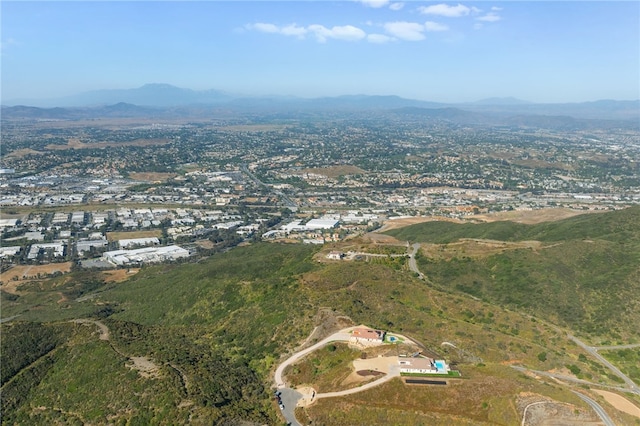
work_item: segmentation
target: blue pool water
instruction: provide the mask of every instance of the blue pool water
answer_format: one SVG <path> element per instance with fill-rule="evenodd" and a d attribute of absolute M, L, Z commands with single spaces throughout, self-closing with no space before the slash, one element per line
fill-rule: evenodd
<path fill-rule="evenodd" d="M 445 368 L 444 362 L 440 361 L 435 361 L 435 365 L 438 370 L 444 370 Z"/>

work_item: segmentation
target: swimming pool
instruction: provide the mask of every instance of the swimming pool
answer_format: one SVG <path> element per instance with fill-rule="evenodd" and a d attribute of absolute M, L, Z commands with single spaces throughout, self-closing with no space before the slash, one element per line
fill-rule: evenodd
<path fill-rule="evenodd" d="M 444 361 L 441 361 L 439 360 L 434 362 L 435 365 L 439 372 L 440 371 L 444 371 L 445 369 L 445 365 Z"/>

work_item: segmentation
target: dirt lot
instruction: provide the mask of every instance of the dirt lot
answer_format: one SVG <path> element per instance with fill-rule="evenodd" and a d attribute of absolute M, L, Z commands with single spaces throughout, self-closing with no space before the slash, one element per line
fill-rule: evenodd
<path fill-rule="evenodd" d="M 635 405 L 630 401 L 622 396 L 608 391 L 601 390 L 597 390 L 593 389 L 593 391 L 600 395 L 604 397 L 607 402 L 617 409 L 621 411 L 636 417 L 640 418 L 640 408 Z"/>
<path fill-rule="evenodd" d="M 445 221 L 457 223 L 464 223 L 464 221 L 456 219 L 449 218 L 436 216 L 423 216 L 419 217 L 411 217 L 388 220 L 385 221 L 384 224 L 377 232 L 383 232 L 394 229 L 402 228 L 414 224 L 435 221 Z"/>
<path fill-rule="evenodd" d="M 147 231 L 135 231 L 127 232 L 129 231 L 117 232 L 107 232 L 107 238 L 109 242 L 117 241 L 123 239 L 149 238 L 155 237 L 159 238 L 163 235 L 161 230 L 149 230 Z"/>
<path fill-rule="evenodd" d="M 105 279 L 105 282 L 121 282 L 125 281 L 132 276 L 139 272 L 140 268 L 132 268 L 128 269 L 120 269 L 107 271 L 103 271 L 102 273 Z"/>
<path fill-rule="evenodd" d="M 38 151 L 28 148 L 22 148 L 24 149 L 19 149 L 12 152 L 6 155 L 6 158 L 16 157 L 17 158 L 21 158 L 28 155 L 38 155 L 45 154 L 44 152 Z"/>
<path fill-rule="evenodd" d="M 603 425 L 598 419 L 593 412 L 582 409 L 574 405 L 566 403 L 562 403 L 541 395 L 527 392 L 524 392 L 517 396 L 516 403 L 519 412 L 524 413 L 526 408 L 526 417 L 522 423 L 523 425 L 530 426 L 600 426 Z"/>
<path fill-rule="evenodd" d="M 38 274 L 45 276 L 56 272 L 67 273 L 71 271 L 72 262 L 66 262 L 64 263 L 55 263 L 43 265 L 17 265 L 11 268 L 0 275 L 0 281 L 3 281 L 2 290 L 3 290 L 9 293 L 16 293 L 16 287 L 28 280 L 31 281 L 38 278 Z"/>
<path fill-rule="evenodd" d="M 148 172 L 133 172 L 129 174 L 130 178 L 138 181 L 149 182 L 165 182 L 170 179 L 178 175 L 175 173 L 170 173 Z"/>
<path fill-rule="evenodd" d="M 137 370 L 142 377 L 149 378 L 156 378 L 160 376 L 160 371 L 158 366 L 147 357 L 131 357 L 130 360 L 133 364 L 126 364 L 129 368 Z"/>
<path fill-rule="evenodd" d="M 45 148 L 49 150 L 83 149 L 99 149 L 109 147 L 134 146 L 143 146 L 164 145 L 169 143 L 170 139 L 141 139 L 125 142 L 108 142 L 84 143 L 77 139 L 71 138 L 66 145 L 49 144 Z"/>

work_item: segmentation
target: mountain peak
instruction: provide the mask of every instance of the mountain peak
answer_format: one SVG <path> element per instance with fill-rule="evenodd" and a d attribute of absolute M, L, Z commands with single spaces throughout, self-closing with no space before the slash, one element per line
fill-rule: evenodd
<path fill-rule="evenodd" d="M 482 105 L 502 105 L 500 106 L 509 105 L 523 105 L 532 104 L 532 102 L 520 99 L 513 97 L 491 97 L 474 102 L 475 104 Z"/>
<path fill-rule="evenodd" d="M 176 86 L 170 84 L 164 83 L 149 83 L 140 87 L 139 89 L 148 90 L 168 90 L 166 89 L 175 90 L 190 90 L 188 89 L 182 89 Z"/>

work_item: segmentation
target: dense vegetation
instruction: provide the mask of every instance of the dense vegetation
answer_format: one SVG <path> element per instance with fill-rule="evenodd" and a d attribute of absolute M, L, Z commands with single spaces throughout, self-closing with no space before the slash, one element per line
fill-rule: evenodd
<path fill-rule="evenodd" d="M 69 329 L 69 323 L 2 325 L 2 352 L 13 359 L 33 347 L 34 358 L 6 370 L 3 357 L 3 423 L 42 424 L 62 423 L 167 424 L 201 423 L 234 424 L 241 420 L 264 424 L 277 424 L 276 409 L 269 397 L 270 377 L 279 361 L 301 343 L 317 324 L 319 309 L 350 317 L 353 322 L 399 332 L 424 344 L 427 349 L 461 366 L 465 375 L 473 365 L 492 365 L 486 374 L 508 374 L 498 399 L 473 400 L 466 421 L 486 421 L 507 406 L 513 387 L 522 388 L 499 362 L 514 360 L 538 370 L 575 366 L 579 378 L 613 384 L 590 359 L 577 357 L 564 335 L 546 324 L 484 302 L 451 293 L 457 289 L 488 299 L 500 295 L 489 291 L 493 278 L 484 269 L 489 269 L 513 288 L 504 304 L 516 304 L 536 282 L 530 277 L 573 277 L 587 283 L 586 266 L 596 276 L 609 270 L 609 279 L 624 279 L 638 265 L 635 250 L 620 251 L 618 245 L 634 249 L 636 242 L 631 223 L 638 218 L 627 211 L 588 217 L 601 218 L 600 239 L 553 242 L 536 253 L 526 248 L 478 258 L 459 257 L 448 261 L 422 255 L 419 263 L 440 290 L 413 277 L 401 256 L 396 263 L 352 261 L 322 263 L 312 260 L 319 248 L 306 245 L 260 243 L 236 248 L 194 264 L 149 266 L 123 283 L 104 283 L 96 273 L 76 272 L 26 287 L 22 295 L 11 302 L 20 319 L 59 321 L 86 316 L 101 320 L 110 332 L 109 340 L 98 340 L 95 324 L 78 324 Z M 533 287 L 523 308 L 532 309 L 552 294 Z M 615 241 L 616 231 L 604 229 L 611 219 L 631 234 L 624 242 Z M 632 283 L 626 282 L 630 293 L 612 294 L 607 309 L 620 309 L 616 297 L 634 299 Z M 148 376 L 132 368 L 137 356 L 155 366 Z M 471 274 L 486 280 L 479 293 L 467 288 Z M 29 344 L 13 337 L 21 326 L 33 335 Z M 608 327 L 606 310 L 588 312 Z M 586 297 L 604 297 L 596 286 L 577 302 L 587 303 Z M 60 292 L 71 297 L 88 294 L 92 297 L 60 302 Z M 343 352 L 336 350 L 327 356 L 328 367 Z M 568 223 L 559 223 L 556 232 L 570 232 Z M 564 302 L 578 313 L 583 305 Z M 319 420 L 325 415 L 314 409 L 309 411 Z M 564 399 L 573 394 L 553 390 Z M 620 330 L 626 332 L 634 325 L 622 324 Z M 398 403 L 391 396 L 384 407 Z M 485 381 L 484 369 L 475 371 Z M 454 341 L 456 348 L 440 344 Z M 323 381 L 310 370 L 309 377 Z M 394 391 L 396 383 L 381 392 Z M 621 267 L 609 268 L 613 260 Z"/>
<path fill-rule="evenodd" d="M 526 225 L 509 222 L 498 222 L 482 224 L 459 224 L 447 222 L 430 222 L 388 232 L 400 239 L 441 245 L 442 250 L 448 244 L 466 238 L 506 241 L 519 241 L 536 240 L 543 243 L 540 248 L 520 248 L 479 256 L 468 256 L 462 249 L 452 259 L 443 259 L 435 254 L 418 257 L 419 268 L 440 288 L 460 291 L 508 307 L 522 309 L 538 316 L 548 318 L 582 331 L 605 337 L 626 338 L 632 335 L 640 338 L 640 319 L 637 308 L 640 286 L 640 207 L 608 213 L 584 215 L 560 221 L 533 225 Z"/>

